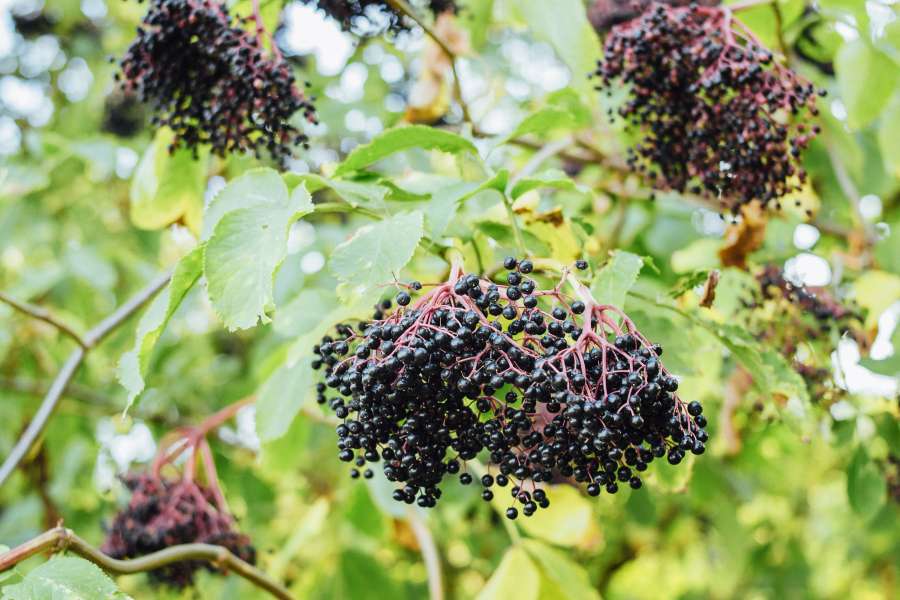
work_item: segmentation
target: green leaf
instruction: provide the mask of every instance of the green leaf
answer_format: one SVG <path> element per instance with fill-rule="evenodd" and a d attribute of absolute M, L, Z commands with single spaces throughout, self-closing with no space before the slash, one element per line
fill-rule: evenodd
<path fill-rule="evenodd" d="M 843 44 L 835 59 L 836 75 L 842 98 L 847 110 L 849 126 L 853 129 L 863 128 L 877 118 L 892 96 L 900 71 L 890 58 L 863 39 L 856 39 Z"/>
<path fill-rule="evenodd" d="M 369 289 L 377 285 L 392 281 L 410 260 L 424 234 L 424 218 L 422 212 L 414 211 L 396 215 L 388 219 L 362 227 L 349 239 L 335 248 L 330 259 L 330 269 L 337 278 L 347 283 L 357 290 Z"/>
<path fill-rule="evenodd" d="M 538 569 L 524 549 L 518 546 L 514 546 L 509 549 L 485 586 L 477 596 L 475 600 L 508 600 L 512 598 L 519 600 L 537 600 L 540 582 Z"/>
<path fill-rule="evenodd" d="M 879 147 L 886 171 L 896 178 L 900 178 L 900 88 L 894 94 L 890 103 L 882 114 L 877 133 Z"/>
<path fill-rule="evenodd" d="M 596 63 L 601 55 L 600 43 L 597 35 L 587 19 L 584 3 L 580 0 L 558 0 L 551 2 L 544 0 L 520 0 L 516 5 L 529 27 L 530 32 L 538 39 L 548 42 L 571 71 L 572 85 L 582 90 L 589 90 L 591 85 L 587 77 L 596 67 Z"/>
<path fill-rule="evenodd" d="M 258 321 L 268 322 L 266 311 L 274 305 L 274 276 L 287 254 L 287 242 L 290 226 L 297 219 L 313 211 L 312 199 L 304 186 L 298 186 L 288 195 L 286 186 L 276 174 L 277 183 L 272 182 L 272 188 L 260 187 L 268 193 L 247 196 L 244 207 L 236 208 L 237 203 L 229 203 L 230 210 L 221 216 L 206 244 L 204 260 L 204 272 L 207 278 L 209 297 L 214 309 L 229 330 L 242 329 L 255 326 Z M 240 189 L 245 190 L 248 182 L 259 178 L 262 185 L 271 178 L 268 174 L 251 173 L 241 177 Z M 210 208 L 235 194 L 226 187 Z"/>
<path fill-rule="evenodd" d="M 293 420 L 312 391 L 314 380 L 314 372 L 311 366 L 312 358 L 306 357 L 291 365 L 282 365 L 260 388 L 256 405 L 256 430 L 261 442 L 268 442 L 279 438 L 287 432 Z"/>
<path fill-rule="evenodd" d="M 381 208 L 389 191 L 387 187 L 375 183 L 348 181 L 337 179 L 329 179 L 316 174 L 296 174 L 292 173 L 284 176 L 285 183 L 292 189 L 297 185 L 305 182 L 308 192 L 312 194 L 322 189 L 328 188 L 353 207 L 361 206 Z"/>
<path fill-rule="evenodd" d="M 627 293 L 632 287 L 636 281 L 643 265 L 644 261 L 640 256 L 624 251 L 619 250 L 614 253 L 611 259 L 597 274 L 591 286 L 591 291 L 595 299 L 601 304 L 609 304 L 623 310 Z"/>
<path fill-rule="evenodd" d="M 127 598 L 98 566 L 82 558 L 66 556 L 56 556 L 29 572 L 21 582 L 3 588 L 3 600 L 95 600 Z"/>
<path fill-rule="evenodd" d="M 584 568 L 571 560 L 566 554 L 535 540 L 523 540 L 523 545 L 533 560 L 540 565 L 541 573 L 546 580 L 553 585 L 554 596 L 567 600 L 600 600 L 600 594 L 593 588 L 588 574 Z"/>
<path fill-rule="evenodd" d="M 375 137 L 370 143 L 357 146 L 338 167 L 334 176 L 339 176 L 360 170 L 395 153 L 413 148 L 434 149 L 450 153 L 458 153 L 467 152 L 477 156 L 479 152 L 472 142 L 454 133 L 421 125 L 416 125 L 391 129 Z"/>
<path fill-rule="evenodd" d="M 208 149 L 200 149 L 195 159 L 192 150 L 182 148 L 170 155 L 168 148 L 175 136 L 169 128 L 161 128 L 157 132 L 153 142 L 147 149 L 134 174 L 130 190 L 130 217 L 135 226 L 144 229 L 160 229 L 183 219 L 186 225 L 197 234 L 200 229 L 206 183 Z"/>
<path fill-rule="evenodd" d="M 881 507 L 884 503 L 886 498 L 886 484 L 882 474 L 874 463 L 869 458 L 864 448 L 858 447 L 847 468 L 847 493 L 851 508 L 859 515 L 865 519 L 871 518 Z"/>
<path fill-rule="evenodd" d="M 548 490 L 548 496 L 553 500 L 547 509 L 540 510 L 530 517 L 521 521 L 521 528 L 530 535 L 550 543 L 562 546 L 576 546 L 587 542 L 597 534 L 596 525 L 593 520 L 591 501 L 570 485 L 557 485 Z M 508 498 L 500 501 L 506 502 Z"/>
<path fill-rule="evenodd" d="M 542 135 L 550 131 L 563 128 L 570 129 L 577 125 L 577 121 L 572 113 L 564 109 L 551 106 L 547 106 L 540 109 L 523 119 L 519 124 L 503 141 L 520 137 L 531 134 Z"/>
<path fill-rule="evenodd" d="M 116 377 L 127 391 L 127 411 L 145 387 L 144 377 L 147 372 L 153 349 L 168 322 L 187 294 L 202 275 L 203 247 L 199 246 L 181 259 L 175 267 L 172 278 L 168 285 L 152 302 L 140 320 L 135 335 L 135 342 L 133 348 L 121 356 L 117 366 Z"/>
<path fill-rule="evenodd" d="M 526 193 L 535 189 L 548 187 L 568 191 L 573 191 L 586 195 L 590 195 L 590 189 L 577 183 L 563 172 L 555 169 L 551 169 L 527 178 L 520 179 L 513 187 L 509 195 L 515 199 Z"/>
<path fill-rule="evenodd" d="M 674 466 L 663 460 L 655 460 L 650 466 L 645 478 L 648 484 L 662 493 L 669 494 L 685 492 L 692 478 L 695 461 L 695 455 L 688 453 L 680 464 Z"/>

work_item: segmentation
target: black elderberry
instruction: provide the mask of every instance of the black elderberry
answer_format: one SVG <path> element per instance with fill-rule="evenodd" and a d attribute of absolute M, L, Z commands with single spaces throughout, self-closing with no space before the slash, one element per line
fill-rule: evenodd
<path fill-rule="evenodd" d="M 584 270 L 588 269 L 588 262 L 585 260 L 576 260 L 575 265 L 576 269 L 580 270 Z"/>
<path fill-rule="evenodd" d="M 807 177 L 797 158 L 815 134 L 800 123 L 785 121 L 780 115 L 789 114 L 798 122 L 807 114 L 816 115 L 815 88 L 795 73 L 771 60 L 771 53 L 763 49 L 752 33 L 727 8 L 672 2 L 665 4 L 640 0 L 632 5 L 646 10 L 612 26 L 596 76 L 602 80 L 599 89 L 609 90 L 623 83 L 629 87 L 630 95 L 615 116 L 640 129 L 643 137 L 626 159 L 630 166 L 659 187 L 705 195 L 736 211 L 741 204 L 755 200 L 778 207 L 778 198 L 801 188 Z"/>
<path fill-rule="evenodd" d="M 618 491 L 617 480 L 635 486 L 651 461 L 666 455 L 675 465 L 687 452 L 702 453 L 707 439 L 702 413 L 694 416 L 675 394 L 677 382 L 660 363 L 661 348 L 646 341 L 626 316 L 612 307 L 596 305 L 585 289 L 577 289 L 582 300 L 573 301 L 554 286 L 540 289 L 537 280 L 520 280 L 515 284 L 501 285 L 455 269 L 449 280 L 391 313 L 389 303 L 382 303 L 374 321 L 352 326 L 343 324 L 314 347 L 325 385 L 317 387 L 318 397 L 330 389 L 340 395 L 326 402 L 344 423 L 337 427 L 339 459 L 358 465 L 380 462 L 386 478 L 399 486 L 395 499 L 429 508 L 436 504 L 444 476 L 458 473 L 463 486 L 474 482 L 462 465 L 483 454 L 499 473 L 480 477 L 483 498 L 493 499 L 492 486 L 511 487 L 516 512 L 528 516 L 550 505 L 546 493 L 534 484 L 565 478 L 585 485 L 592 494 Z M 500 313 L 507 324 L 490 319 Z M 515 267 L 530 269 L 524 260 Z"/>
<path fill-rule="evenodd" d="M 297 86 L 289 64 L 275 50 L 273 56 L 266 50 L 259 30 L 245 31 L 228 12 L 225 3 L 214 0 L 151 0 L 149 9 L 121 63 L 121 85 L 125 93 L 133 93 L 143 102 L 150 104 L 155 114 L 153 125 L 169 127 L 176 135 L 169 150 L 208 144 L 218 156 L 233 152 L 251 152 L 259 156 L 265 151 L 281 162 L 292 156 L 294 146 L 307 144 L 307 137 L 289 122 L 291 117 L 300 110 L 308 121 L 315 122 L 314 107 Z"/>
<path fill-rule="evenodd" d="M 235 531 L 233 518 L 217 506 L 214 493 L 209 489 L 187 481 L 174 481 L 147 474 L 127 475 L 123 480 L 131 495 L 128 505 L 118 513 L 109 527 L 102 549 L 105 554 L 118 559 L 131 559 L 158 551 L 174 545 L 189 543 L 202 543 L 223 546 L 236 556 L 249 563 L 255 563 L 256 553 L 248 537 Z M 150 578 L 154 581 L 181 588 L 191 585 L 196 571 L 201 568 L 217 570 L 212 564 L 201 561 L 192 560 L 173 563 L 149 572 Z"/>
<path fill-rule="evenodd" d="M 396 297 L 396 301 L 399 306 L 407 306 L 410 302 L 411 298 L 409 294 L 405 292 L 399 292 Z"/>

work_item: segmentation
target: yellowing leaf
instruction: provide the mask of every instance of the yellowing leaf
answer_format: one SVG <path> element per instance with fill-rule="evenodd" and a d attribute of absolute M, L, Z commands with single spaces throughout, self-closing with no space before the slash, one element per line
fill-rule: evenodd
<path fill-rule="evenodd" d="M 875 327 L 881 314 L 894 302 L 900 299 L 900 276 L 883 271 L 871 270 L 860 276 L 854 283 L 857 302 L 868 311 L 866 319 L 866 327 L 871 328 Z"/>
<path fill-rule="evenodd" d="M 586 546 L 596 541 L 600 534 L 599 529 L 593 517 L 591 500 L 573 487 L 568 485 L 557 485 L 548 490 L 547 494 L 552 504 L 546 509 L 540 509 L 533 516 L 519 520 L 522 529 L 532 536 L 551 543 L 563 546 Z"/>
<path fill-rule="evenodd" d="M 524 549 L 514 546 L 506 552 L 500 564 L 485 586 L 477 596 L 475 600 L 509 600 L 515 598 L 515 600 L 538 600 L 538 594 L 540 583 L 539 571 Z"/>

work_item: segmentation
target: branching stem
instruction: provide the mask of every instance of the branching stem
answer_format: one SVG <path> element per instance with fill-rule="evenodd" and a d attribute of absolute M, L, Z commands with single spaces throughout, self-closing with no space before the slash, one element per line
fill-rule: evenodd
<path fill-rule="evenodd" d="M 273 597 L 285 600 L 292 600 L 292 596 L 286 588 L 263 572 L 239 558 L 222 546 L 201 543 L 177 545 L 135 559 L 123 560 L 111 558 L 75 534 L 72 530 L 62 527 L 51 529 L 7 552 L 0 555 L 0 572 L 10 569 L 28 558 L 46 551 L 55 552 L 69 551 L 86 559 L 113 575 L 132 574 L 154 570 L 173 563 L 194 560 L 206 561 L 218 568 L 232 572 L 271 594 Z"/>
<path fill-rule="evenodd" d="M 83 341 L 70 355 L 55 378 L 31 422 L 0 467 L 0 487 L 4 484 L 31 450 L 44 431 L 67 387 L 77 372 L 87 353 L 154 297 L 170 280 L 171 272 L 158 277 L 79 339 Z"/>

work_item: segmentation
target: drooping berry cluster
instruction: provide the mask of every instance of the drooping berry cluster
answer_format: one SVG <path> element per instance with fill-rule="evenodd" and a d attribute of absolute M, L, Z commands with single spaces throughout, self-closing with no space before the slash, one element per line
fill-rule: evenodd
<path fill-rule="evenodd" d="M 115 518 L 109 529 L 102 551 L 112 557 L 121 559 L 132 558 L 152 553 L 174 545 L 186 543 L 206 543 L 225 547 L 236 556 L 251 564 L 255 562 L 256 553 L 247 536 L 234 530 L 233 518 L 219 508 L 213 492 L 209 489 L 185 480 L 171 480 L 149 474 L 132 474 L 124 478 L 124 482 L 132 494 L 129 503 Z M 149 576 L 154 580 L 177 587 L 184 587 L 192 584 L 195 571 L 210 564 L 200 561 L 186 561 L 171 564 L 150 572 Z"/>
<path fill-rule="evenodd" d="M 125 91 L 134 91 L 142 101 L 151 104 L 155 114 L 154 124 L 170 127 L 176 133 L 172 149 L 182 146 L 194 148 L 200 144 L 209 144 L 217 155 L 248 151 L 260 156 L 264 149 L 276 160 L 282 161 L 291 155 L 295 144 L 306 145 L 307 139 L 289 120 L 299 110 L 308 121 L 315 122 L 314 107 L 298 88 L 290 66 L 280 56 L 275 48 L 272 56 L 264 49 L 261 26 L 250 33 L 239 26 L 219 0 L 150 0 L 150 7 L 132 43 L 121 62 L 122 84 Z"/>
<path fill-rule="evenodd" d="M 513 503 L 506 515 L 515 519 L 519 502 L 526 517 L 550 503 L 540 484 L 566 477 L 585 485 L 590 495 L 617 492 L 620 481 L 638 489 L 642 484 L 641 474 L 654 459 L 665 456 L 671 464 L 679 464 L 687 452 L 702 454 L 707 437 L 700 403 L 684 404 L 675 393 L 679 384 L 660 364 L 661 347 L 648 342 L 625 315 L 612 306 L 598 305 L 570 273 L 565 275 L 582 299 L 574 300 L 561 291 L 562 283 L 550 289 L 538 289 L 531 261 L 508 258 L 506 286 L 454 269 L 449 281 L 432 287 L 414 302 L 408 291 L 399 292 L 394 312 L 388 300 L 379 306 L 372 321 L 337 326 L 337 336 L 325 336 L 316 347 L 314 368 L 324 370 L 324 381 L 318 385 L 318 401 L 329 405 L 344 422 L 337 427 L 339 458 L 360 467 L 381 461 L 386 479 L 403 485 L 394 492 L 395 500 L 433 507 L 442 494 L 438 486 L 446 475 L 458 473 L 461 484 L 473 482 L 465 463 L 485 452 L 496 474 L 482 474 L 483 499 L 493 499 L 492 485 L 510 486 Z M 408 290 L 419 293 L 422 284 L 414 282 Z M 362 476 L 373 477 L 369 467 Z"/>
<path fill-rule="evenodd" d="M 409 20 L 399 13 L 385 0 L 302 0 L 307 4 L 312 4 L 340 23 L 344 30 L 367 34 L 376 34 L 386 31 L 394 33 L 409 30 L 412 24 Z M 457 6 L 455 0 L 428 0 L 427 5 L 429 9 L 435 17 L 444 12 L 457 12 Z"/>
<path fill-rule="evenodd" d="M 623 83 L 629 86 L 629 99 L 617 110 L 620 117 L 640 130 L 642 139 L 629 153 L 628 163 L 659 187 L 700 194 L 720 200 L 724 207 L 734 210 L 741 204 L 756 199 L 766 205 L 801 187 L 807 176 L 796 159 L 818 130 L 800 122 L 806 113 L 817 115 L 814 86 L 775 62 L 772 53 L 762 47 L 753 34 L 727 8 L 701 6 L 673 7 L 655 2 L 639 17 L 613 27 L 605 43 L 605 55 L 596 72 L 607 92 Z"/>
<path fill-rule="evenodd" d="M 834 349 L 834 340 L 842 336 L 849 336 L 863 346 L 867 344 L 862 325 L 862 315 L 835 297 L 831 291 L 822 287 L 811 287 L 792 281 L 778 265 L 766 264 L 756 277 L 758 288 L 751 291 L 741 302 L 747 310 L 747 326 L 755 336 L 768 342 L 778 348 L 815 392 L 815 397 L 824 397 L 832 391 L 828 385 L 831 379 L 830 356 Z M 825 364 L 816 364 L 816 354 L 825 358 Z M 815 352 L 807 351 L 812 345 L 823 346 Z M 797 354 L 803 348 L 802 356 Z"/>

